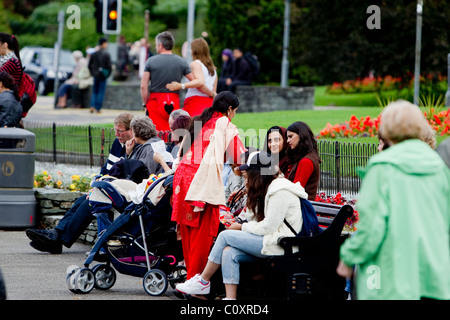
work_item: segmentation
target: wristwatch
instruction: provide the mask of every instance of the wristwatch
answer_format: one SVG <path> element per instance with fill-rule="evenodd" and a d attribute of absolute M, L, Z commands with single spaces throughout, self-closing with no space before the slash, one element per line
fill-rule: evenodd
<path fill-rule="evenodd" d="M 185 83 L 181 84 L 181 89 L 183 89 L 184 91 L 185 87 L 185 84 L 183 84 Z"/>

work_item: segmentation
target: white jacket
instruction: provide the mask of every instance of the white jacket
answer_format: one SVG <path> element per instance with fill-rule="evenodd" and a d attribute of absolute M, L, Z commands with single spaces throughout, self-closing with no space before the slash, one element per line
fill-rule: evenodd
<path fill-rule="evenodd" d="M 290 237 L 295 236 L 283 221 L 285 218 L 298 234 L 301 229 L 303 221 L 302 217 L 299 197 L 307 199 L 309 197 L 299 182 L 294 184 L 289 180 L 283 177 L 278 177 L 269 185 L 267 193 L 265 197 L 265 217 L 261 222 L 251 221 L 242 225 L 242 231 L 263 236 L 263 248 L 261 253 L 265 255 L 284 255 L 284 250 L 278 244 L 279 239 L 285 237 Z"/>

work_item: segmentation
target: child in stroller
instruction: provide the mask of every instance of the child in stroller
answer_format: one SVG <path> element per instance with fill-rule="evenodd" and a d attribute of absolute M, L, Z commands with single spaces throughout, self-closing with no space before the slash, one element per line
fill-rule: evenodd
<path fill-rule="evenodd" d="M 185 281 L 186 271 L 184 266 L 178 264 L 183 259 L 182 255 L 181 242 L 177 241 L 175 223 L 171 221 L 171 204 L 173 171 L 168 171 L 157 179 L 144 180 L 140 185 L 128 180 L 117 179 L 107 176 L 97 179 L 91 183 L 92 189 L 89 196 L 90 205 L 94 208 L 93 212 L 97 219 L 99 236 L 82 268 L 75 266 L 69 266 L 67 270 L 66 284 L 71 292 L 78 293 L 88 293 L 94 288 L 105 290 L 109 289 L 114 285 L 116 278 L 116 270 L 120 273 L 143 278 L 144 289 L 149 295 L 158 296 L 165 293 L 169 284 L 174 288 L 176 283 Z M 108 258 L 106 264 L 97 264 L 92 269 L 88 268 L 100 250 L 105 250 Z"/>

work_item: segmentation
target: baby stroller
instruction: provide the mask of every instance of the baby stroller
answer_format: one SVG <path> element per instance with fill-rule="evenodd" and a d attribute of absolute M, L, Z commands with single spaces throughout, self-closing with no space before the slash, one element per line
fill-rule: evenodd
<path fill-rule="evenodd" d="M 97 219 L 99 236 L 89 255 L 84 263 L 84 267 L 69 266 L 67 270 L 66 284 L 71 292 L 87 294 L 94 288 L 102 290 L 108 290 L 113 286 L 116 280 L 116 270 L 120 273 L 143 278 L 143 285 L 146 293 L 153 296 L 158 296 L 165 293 L 169 283 L 174 289 L 177 282 L 185 282 L 186 270 L 184 266 L 177 264 L 183 259 L 181 245 L 176 236 L 176 225 L 171 220 L 171 203 L 173 171 L 169 171 L 154 181 L 146 190 L 142 189 L 147 186 L 146 181 L 138 185 L 130 181 L 103 177 L 91 183 L 92 188 L 89 198 L 90 204 Z M 107 262 L 98 264 L 91 268 L 88 267 L 101 250 L 106 252 Z M 141 189 L 141 193 L 134 192 L 133 188 L 137 190 Z"/>

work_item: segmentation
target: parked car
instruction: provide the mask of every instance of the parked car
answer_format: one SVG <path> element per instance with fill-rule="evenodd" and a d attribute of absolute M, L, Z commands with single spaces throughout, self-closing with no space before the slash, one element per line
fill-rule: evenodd
<path fill-rule="evenodd" d="M 24 72 L 30 75 L 35 82 L 37 90 L 40 95 L 46 95 L 54 90 L 55 71 L 54 62 L 54 48 L 50 48 L 34 46 L 25 46 L 20 51 L 20 55 L 22 64 L 25 68 Z M 60 84 L 70 77 L 75 67 L 76 63 L 70 50 L 60 50 L 60 59 L 58 76 Z"/>

